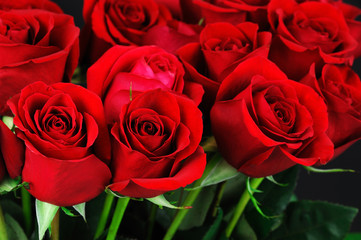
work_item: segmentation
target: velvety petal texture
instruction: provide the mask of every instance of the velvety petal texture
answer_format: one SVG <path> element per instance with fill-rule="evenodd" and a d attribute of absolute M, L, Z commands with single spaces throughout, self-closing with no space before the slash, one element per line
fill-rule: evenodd
<path fill-rule="evenodd" d="M 24 160 L 24 156 L 25 152 L 24 143 L 19 139 L 16 136 L 1 120 L 0 123 L 0 148 L 1 152 L 0 157 L 0 181 L 6 172 L 11 178 L 15 178 L 21 175 L 21 171 L 23 166 Z"/>
<path fill-rule="evenodd" d="M 19 9 L 41 9 L 57 13 L 63 13 L 63 12 L 59 6 L 55 3 L 51 1 L 47 0 L 20 0 L 14 1 L 4 0 L 0 0 L 0 9 L 4 10 Z"/>
<path fill-rule="evenodd" d="M 358 55 L 359 41 L 357 30 L 357 25 L 354 25 L 355 30 L 350 28 L 343 13 L 337 5 L 324 2 L 309 1 L 299 4 L 293 0 L 271 0 L 268 6 L 268 15 L 271 26 L 275 34 L 274 39 L 271 46 L 269 58 L 273 61 L 288 75 L 290 79 L 299 80 L 308 72 L 311 64 L 315 63 L 317 74 L 319 74 L 324 63 L 351 65 L 356 55 Z"/>
<path fill-rule="evenodd" d="M 209 24 L 201 31 L 199 43 L 190 43 L 180 48 L 177 52 L 184 65 L 186 70 L 192 81 L 200 84 L 204 87 L 205 93 L 203 101 L 205 105 L 212 106 L 220 84 L 224 78 L 234 70 L 239 63 L 252 56 L 260 56 L 267 57 L 271 41 L 272 36 L 270 32 L 258 32 L 258 25 L 250 22 L 241 23 L 235 26 L 229 23 L 221 22 L 219 23 Z"/>
<path fill-rule="evenodd" d="M 333 155 L 333 144 L 326 134 L 328 123 L 326 106 L 321 97 L 311 88 L 305 85 L 289 80 L 285 74 L 273 63 L 263 57 L 255 57 L 246 60 L 239 65 L 221 84 L 216 101 L 211 111 L 212 131 L 216 139 L 218 148 L 227 161 L 241 172 L 252 177 L 263 177 L 280 172 L 296 164 L 300 164 L 308 166 L 318 163 L 324 164 L 330 160 Z"/>
<path fill-rule="evenodd" d="M 26 87 L 18 94 L 9 100 L 8 104 L 14 115 L 14 123 L 17 127 L 16 132 L 18 137 L 25 143 L 26 149 L 24 166 L 22 170 L 23 181 L 28 182 L 30 187 L 29 192 L 38 199 L 50 203 L 61 206 L 69 206 L 88 201 L 101 193 L 112 176 L 107 165 L 110 160 L 110 142 L 102 104 L 98 96 L 83 87 L 68 83 L 57 83 L 49 86 L 39 81 Z"/>
<path fill-rule="evenodd" d="M 183 96 L 163 90 L 158 89 L 144 92 L 123 107 L 118 120 L 111 129 L 113 149 L 112 169 L 113 177 L 112 183 L 108 188 L 123 195 L 134 197 L 152 197 L 188 185 L 202 176 L 206 163 L 206 158 L 203 150 L 199 145 L 202 135 L 202 114 L 193 101 Z"/>
<path fill-rule="evenodd" d="M 83 50 L 87 53 L 91 63 L 95 62 L 104 52 L 112 46 L 119 44 L 122 45 L 137 45 L 141 44 L 143 36 L 151 27 L 159 25 L 166 25 L 166 21 L 172 19 L 171 13 L 169 11 L 165 6 L 158 4 L 152 0 L 84 0 L 83 14 L 85 23 L 82 39 Z"/>
<path fill-rule="evenodd" d="M 5 103 L 10 97 L 19 92 L 22 88 L 35 81 L 42 81 L 49 84 L 62 81 L 69 81 L 77 65 L 79 54 L 79 47 L 78 42 L 79 30 L 74 24 L 73 18 L 68 15 L 37 9 L 28 9 L 0 10 L 0 17 L 2 20 L 0 24 L 0 52 L 3 56 L 0 61 L 0 82 L 1 86 L 0 97 L 0 115 L 11 114 Z"/>
<path fill-rule="evenodd" d="M 119 46 L 115 46 L 110 49 L 93 65 L 88 69 L 87 76 L 87 85 L 89 90 L 93 91 L 101 97 L 103 101 L 108 124 L 118 121 L 119 114 L 124 104 L 127 104 L 132 98 L 145 91 L 152 89 L 172 90 L 178 93 L 184 93 L 186 88 L 186 94 L 190 95 L 199 103 L 203 93 L 202 89 L 189 83 L 185 83 L 183 78 L 185 73 L 181 62 L 172 54 L 158 47 L 152 46 L 135 47 Z"/>
<path fill-rule="evenodd" d="M 201 11 L 201 16 L 207 24 L 211 23 L 222 22 L 227 22 L 235 25 L 247 21 L 256 22 L 262 29 L 266 29 L 268 27 L 267 16 L 267 6 L 270 0 L 224 0 L 220 1 L 208 0 L 194 0 L 193 3 L 200 7 Z"/>
<path fill-rule="evenodd" d="M 345 150 L 349 146 L 360 138 L 361 132 L 361 82 L 359 77 L 349 66 L 339 66 L 327 64 L 322 68 L 322 75 L 317 79 L 314 68 L 311 68 L 309 74 L 304 77 L 301 82 L 310 86 L 316 90 L 322 97 L 327 105 L 329 124 L 327 133 L 335 146 L 336 153 L 339 154 Z"/>

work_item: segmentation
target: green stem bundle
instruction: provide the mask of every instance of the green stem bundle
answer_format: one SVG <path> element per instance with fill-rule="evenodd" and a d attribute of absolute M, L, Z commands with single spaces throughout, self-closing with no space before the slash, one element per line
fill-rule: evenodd
<path fill-rule="evenodd" d="M 108 233 L 106 240 L 113 240 L 116 238 L 117 232 L 121 222 L 124 215 L 124 213 L 130 200 L 130 198 L 128 197 L 123 197 L 125 198 L 120 198 L 118 199 L 114 214 L 112 219 L 111 224 L 109 228 Z"/>

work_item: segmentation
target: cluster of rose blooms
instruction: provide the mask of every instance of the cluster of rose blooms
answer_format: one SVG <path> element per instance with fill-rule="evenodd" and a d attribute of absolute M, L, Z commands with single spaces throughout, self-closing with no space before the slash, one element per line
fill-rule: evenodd
<path fill-rule="evenodd" d="M 39 200 L 62 206 L 69 206 L 88 201 L 101 193 L 106 188 L 125 196 L 147 198 L 183 187 L 201 177 L 206 165 L 206 155 L 200 145 L 201 140 L 214 136 L 218 148 L 225 160 L 239 171 L 251 177 L 262 177 L 278 173 L 296 164 L 309 166 L 326 164 L 334 155 L 339 153 L 361 137 L 361 83 L 357 74 L 351 69 L 354 59 L 361 54 L 361 23 L 355 20 L 361 12 L 357 7 L 335 0 L 304 1 L 286 0 L 178 0 L 84 0 L 83 16 L 85 24 L 81 32 L 74 24 L 72 17 L 63 13 L 57 5 L 47 0 L 0 0 L 0 13 L 0 103 L 1 115 L 13 115 L 14 133 L 1 122 L 2 177 L 7 173 L 12 179 L 21 176 L 23 181 L 28 183 L 28 191 Z M 86 74 L 87 88 L 69 82 L 79 60 Z"/>

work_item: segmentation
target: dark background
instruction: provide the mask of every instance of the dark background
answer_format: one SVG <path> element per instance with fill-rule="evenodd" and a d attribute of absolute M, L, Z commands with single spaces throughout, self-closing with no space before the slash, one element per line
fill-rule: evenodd
<path fill-rule="evenodd" d="M 361 142 L 359 141 L 334 160 L 326 165 L 327 168 L 336 168 L 353 169 L 357 171 L 357 173 L 314 173 L 308 174 L 303 168 L 301 171 L 296 192 L 298 199 L 322 200 L 355 207 L 361 210 Z M 83 25 L 82 12 L 82 7 L 83 1 L 77 0 L 55 0 L 55 2 L 59 4 L 65 13 L 74 16 L 76 25 L 80 27 Z M 361 213 L 359 213 L 354 222 L 351 230 L 361 232 Z M 361 59 L 355 60 L 353 69 L 361 76 Z M 350 3 L 361 8 L 361 0 L 344 0 L 344 2 Z"/>

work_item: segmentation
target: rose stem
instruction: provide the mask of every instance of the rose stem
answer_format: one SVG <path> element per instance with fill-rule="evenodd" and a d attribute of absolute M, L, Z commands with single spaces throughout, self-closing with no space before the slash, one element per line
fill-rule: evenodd
<path fill-rule="evenodd" d="M 145 239 L 150 240 L 152 239 L 153 230 L 155 222 L 156 214 L 157 214 L 158 206 L 156 204 L 152 204 L 150 215 L 148 221 L 147 238 Z"/>
<path fill-rule="evenodd" d="M 111 194 L 106 194 L 106 197 L 104 203 L 103 209 L 98 223 L 94 237 L 94 240 L 99 238 L 102 234 L 104 231 L 109 215 L 112 205 L 114 198 L 115 197 Z"/>
<path fill-rule="evenodd" d="M 115 210 L 111 223 L 110 228 L 109 226 L 108 234 L 106 240 L 114 240 L 116 237 L 118 229 L 123 217 L 125 211 L 130 199 L 129 197 L 123 197 L 125 198 L 120 198 L 117 200 L 117 204 Z"/>
<path fill-rule="evenodd" d="M 217 210 L 221 201 L 224 191 L 225 187 L 227 181 L 222 181 L 224 182 L 219 183 L 217 187 L 217 193 L 214 200 L 212 211 L 212 217 L 215 217 L 217 213 Z"/>
<path fill-rule="evenodd" d="M 22 207 L 24 219 L 25 227 L 25 231 L 27 236 L 31 235 L 32 219 L 31 200 L 31 196 L 27 190 L 23 187 L 21 189 L 21 193 Z"/>
<path fill-rule="evenodd" d="M 171 240 L 182 222 L 184 218 L 190 209 L 189 206 L 192 206 L 197 197 L 201 191 L 202 189 L 201 185 L 204 180 L 208 175 L 212 169 L 212 167 L 206 167 L 201 178 L 194 182 L 193 186 L 193 190 L 190 190 L 185 200 L 184 201 L 183 206 L 188 208 L 178 210 L 177 211 L 174 218 L 165 235 L 163 239 L 164 240 Z M 213 166 L 217 163 L 219 159 L 219 155 L 216 154 L 207 164 L 209 166 Z"/>
<path fill-rule="evenodd" d="M 250 195 L 246 188 L 245 189 L 238 203 L 234 212 L 234 214 L 225 231 L 226 236 L 228 239 L 231 235 L 236 225 L 246 206 L 250 199 Z M 252 178 L 250 184 L 251 188 L 253 189 L 257 189 L 257 188 L 261 183 L 263 180 L 263 178 Z"/>
<path fill-rule="evenodd" d="M 8 240 L 8 236 L 7 234 L 5 221 L 1 205 L 0 207 L 0 239 Z"/>
<path fill-rule="evenodd" d="M 53 240 L 59 240 L 59 210 L 58 210 L 55 215 L 51 223 L 51 234 L 50 239 Z"/>
<path fill-rule="evenodd" d="M 163 239 L 164 240 L 171 240 L 176 232 L 182 221 L 190 209 L 186 208 L 187 209 L 180 209 L 176 214 L 174 218 Z M 198 180 L 195 183 L 193 187 L 197 189 L 195 189 L 190 191 L 184 201 L 183 205 L 184 207 L 188 207 L 192 205 L 201 191 L 202 189 L 201 187 L 197 188 L 196 187 L 200 186 L 204 178 L 203 177 Z"/>

